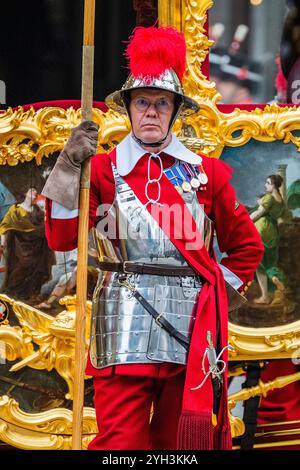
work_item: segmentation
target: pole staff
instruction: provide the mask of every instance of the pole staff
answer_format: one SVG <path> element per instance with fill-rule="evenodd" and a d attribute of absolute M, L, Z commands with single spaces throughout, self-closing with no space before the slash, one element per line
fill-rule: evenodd
<path fill-rule="evenodd" d="M 78 232 L 78 238 L 76 306 L 75 349 L 74 382 L 73 413 L 72 438 L 72 450 L 80 450 L 82 446 L 82 432 L 84 397 L 85 355 L 85 331 L 87 291 L 87 272 L 88 250 L 89 195 L 90 181 L 90 162 L 88 158 L 82 165 L 80 188 L 80 194 Z M 82 82 L 81 99 L 82 121 L 88 120 L 92 120 L 93 92 L 94 44 L 95 6 L 95 0 L 84 0 L 84 26 L 82 60 Z"/>

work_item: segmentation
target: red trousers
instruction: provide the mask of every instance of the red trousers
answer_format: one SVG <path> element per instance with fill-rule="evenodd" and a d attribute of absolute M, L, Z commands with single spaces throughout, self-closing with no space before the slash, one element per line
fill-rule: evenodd
<path fill-rule="evenodd" d="M 156 378 L 116 375 L 109 377 L 94 377 L 94 388 L 95 392 L 94 399 L 97 421 L 99 432 L 89 446 L 89 450 L 176 450 L 176 443 L 178 422 L 180 417 L 185 376 L 185 371 L 174 376 L 166 378 Z M 154 406 L 154 413 L 150 424 L 150 414 L 152 402 Z"/>

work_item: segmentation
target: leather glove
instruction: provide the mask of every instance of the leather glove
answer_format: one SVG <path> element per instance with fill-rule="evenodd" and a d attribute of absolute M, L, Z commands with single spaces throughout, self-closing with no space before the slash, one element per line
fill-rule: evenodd
<path fill-rule="evenodd" d="M 68 164 L 74 165 L 78 167 L 84 160 L 96 153 L 98 138 L 98 130 L 99 126 L 92 121 L 85 121 L 73 129 L 69 138 L 63 150 L 58 158 L 65 161 Z"/>
<path fill-rule="evenodd" d="M 70 210 L 78 209 L 79 203 L 80 178 L 81 172 L 81 163 L 86 159 L 96 153 L 98 137 L 98 125 L 91 121 L 83 121 L 80 125 L 73 129 L 69 138 L 64 148 L 61 152 L 53 169 L 47 180 L 42 192 L 44 196 L 60 204 Z"/>

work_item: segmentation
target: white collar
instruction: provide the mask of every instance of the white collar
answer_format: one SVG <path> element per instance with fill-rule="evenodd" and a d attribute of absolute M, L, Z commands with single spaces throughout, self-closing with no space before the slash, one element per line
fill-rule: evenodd
<path fill-rule="evenodd" d="M 128 134 L 116 148 L 116 161 L 118 173 L 122 176 L 129 174 L 133 169 L 139 160 L 146 152 L 133 138 L 132 134 Z M 192 164 L 199 165 L 202 161 L 202 157 L 191 151 L 182 144 L 174 134 L 172 134 L 172 138 L 170 144 L 161 151 L 175 158 Z"/>

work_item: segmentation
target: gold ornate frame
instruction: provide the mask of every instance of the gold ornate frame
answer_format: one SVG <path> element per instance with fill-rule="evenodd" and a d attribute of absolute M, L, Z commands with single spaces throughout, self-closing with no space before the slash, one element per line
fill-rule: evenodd
<path fill-rule="evenodd" d="M 279 140 L 285 143 L 291 142 L 300 152 L 300 138 L 293 132 L 300 129 L 300 109 L 295 106 L 280 107 L 274 104 L 248 111 L 236 107 L 230 114 L 223 114 L 217 106 L 220 97 L 213 83 L 206 79 L 201 70 L 212 43 L 206 35 L 205 27 L 208 9 L 213 6 L 213 0 L 159 0 L 159 18 L 161 24 L 172 24 L 185 33 L 188 51 L 188 67 L 184 85 L 187 94 L 194 97 L 201 105 L 201 112 L 196 116 L 187 117 L 185 122 L 176 122 L 175 131 L 184 143 L 194 149 L 201 149 L 204 154 L 218 158 L 225 146 L 236 147 L 244 145 L 251 139 L 267 142 Z M 50 107 L 37 110 L 31 108 L 25 112 L 21 106 L 16 110 L 11 109 L 0 115 L 0 165 L 16 166 L 34 159 L 39 166 L 43 159 L 62 148 L 72 128 L 80 122 L 81 110 Z M 72 396 L 72 376 L 73 342 L 72 323 L 75 313 L 73 300 L 65 300 L 68 309 L 55 319 L 56 326 L 40 312 L 37 329 L 28 341 L 28 328 L 19 310 L 29 307 L 2 296 L 2 300 L 10 301 L 22 327 L 12 327 L 6 324 L 0 325 L 0 338 L 7 346 L 7 360 L 19 358 L 30 366 L 50 370 L 55 367 L 68 383 L 70 396 Z M 4 396 L 0 398 L 0 439 L 17 447 L 29 449 L 69 449 L 71 445 L 70 411 L 58 408 L 44 413 L 33 415 L 22 412 L 15 401 Z M 233 361 L 260 360 L 290 358 L 300 350 L 300 321 L 283 326 L 268 328 L 248 328 L 229 323 L 229 340 L 235 348 L 229 359 Z M 105 113 L 95 108 L 92 117 L 100 126 L 98 152 L 107 151 L 123 138 L 129 130 L 129 122 L 123 117 L 111 111 Z M 83 445 L 86 446 L 96 432 L 96 426 L 93 409 L 85 409 Z M 59 345 L 54 354 L 45 355 L 43 340 L 39 337 L 38 332 L 41 325 L 44 332 L 48 331 L 49 348 Z M 272 388 L 282 385 L 283 381 L 270 384 L 262 384 L 247 397 L 263 393 Z M 233 436 L 243 434 L 243 423 L 236 418 L 232 418 Z M 35 362 L 30 362 L 30 357 L 34 354 L 33 343 L 39 346 Z M 235 395 L 229 399 L 231 404 L 239 399 L 245 399 L 244 395 Z M 56 334 L 64 340 L 60 343 L 52 342 Z M 294 374 L 285 384 L 299 379 L 298 374 Z M 68 357 L 64 363 L 54 361 L 60 356 Z M 240 131 L 239 136 L 234 136 L 235 131 Z M 73 316 L 70 320 L 70 310 Z"/>

